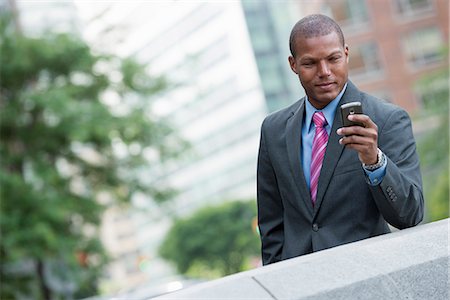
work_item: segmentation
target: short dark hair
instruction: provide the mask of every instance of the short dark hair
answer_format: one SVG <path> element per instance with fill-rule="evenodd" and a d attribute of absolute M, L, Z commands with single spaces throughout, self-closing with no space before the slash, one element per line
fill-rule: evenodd
<path fill-rule="evenodd" d="M 334 20 L 327 16 L 320 14 L 313 14 L 305 17 L 298 21 L 294 26 L 291 32 L 289 41 L 289 45 L 292 56 L 295 57 L 295 51 L 294 47 L 295 39 L 299 36 L 306 38 L 316 37 L 321 36 L 327 35 L 334 31 L 337 33 L 339 39 L 343 46 L 345 46 L 344 36 L 340 27 Z"/>

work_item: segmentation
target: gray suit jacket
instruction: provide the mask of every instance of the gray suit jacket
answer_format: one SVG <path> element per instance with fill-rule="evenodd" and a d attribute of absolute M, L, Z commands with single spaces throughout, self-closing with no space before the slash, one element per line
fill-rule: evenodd
<path fill-rule="evenodd" d="M 312 206 L 310 195 L 303 173 L 301 161 L 301 129 L 305 108 L 305 98 L 284 109 L 269 115 L 262 124 L 257 175 L 257 194 L 259 227 L 261 236 L 263 265 L 335 246 L 390 232 L 387 222 L 400 229 L 416 225 L 423 219 L 423 205 L 422 182 L 410 118 L 404 110 L 360 91 L 349 81 L 336 112 L 327 147 L 319 179 L 316 206 Z M 338 143 L 339 137 L 335 131 L 342 126 L 339 105 L 353 101 L 361 101 L 364 113 L 378 125 L 378 146 L 387 156 L 386 176 L 378 186 L 369 185 L 356 151 L 346 148 Z"/>

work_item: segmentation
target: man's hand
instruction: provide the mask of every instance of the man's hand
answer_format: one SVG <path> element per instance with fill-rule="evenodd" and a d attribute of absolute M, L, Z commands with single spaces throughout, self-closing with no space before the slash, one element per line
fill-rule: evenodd
<path fill-rule="evenodd" d="M 378 158 L 377 154 L 378 148 L 377 140 L 378 138 L 378 126 L 366 115 L 360 114 L 348 115 L 349 120 L 363 124 L 365 127 L 359 126 L 342 127 L 337 130 L 337 134 L 344 136 L 339 141 L 339 143 L 357 151 L 360 161 L 367 165 L 377 164 Z"/>

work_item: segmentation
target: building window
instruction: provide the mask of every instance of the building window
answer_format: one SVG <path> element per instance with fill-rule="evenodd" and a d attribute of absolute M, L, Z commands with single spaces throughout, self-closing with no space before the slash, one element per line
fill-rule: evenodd
<path fill-rule="evenodd" d="M 397 13 L 405 16 L 411 16 L 431 11 L 432 9 L 432 5 L 431 0 L 395 0 L 394 2 L 395 10 Z"/>
<path fill-rule="evenodd" d="M 330 12 L 335 20 L 343 27 L 355 27 L 359 25 L 364 24 L 369 22 L 369 17 L 367 8 L 365 0 L 329 0 L 327 3 L 329 7 Z"/>
<path fill-rule="evenodd" d="M 353 51 L 350 51 L 349 60 L 349 69 L 352 76 L 370 76 L 379 74 L 382 70 L 382 66 L 380 60 L 379 53 L 377 45 L 373 42 L 369 42 L 356 46 Z"/>
<path fill-rule="evenodd" d="M 420 29 L 410 33 L 404 38 L 403 43 L 405 53 L 407 61 L 412 65 L 416 67 L 420 67 L 425 65 L 439 61 L 443 58 L 442 48 L 443 44 L 442 36 L 438 28 L 434 27 L 430 27 L 426 28 Z"/>

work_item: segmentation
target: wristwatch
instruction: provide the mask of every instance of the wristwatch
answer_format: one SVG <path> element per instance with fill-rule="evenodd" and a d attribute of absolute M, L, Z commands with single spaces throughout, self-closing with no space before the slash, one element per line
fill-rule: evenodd
<path fill-rule="evenodd" d="M 385 159 L 386 159 L 384 154 L 378 147 L 377 156 L 377 162 L 374 164 L 368 165 L 364 163 L 362 164 L 364 169 L 365 169 L 368 171 L 373 171 L 379 168 L 384 165 Z"/>

